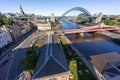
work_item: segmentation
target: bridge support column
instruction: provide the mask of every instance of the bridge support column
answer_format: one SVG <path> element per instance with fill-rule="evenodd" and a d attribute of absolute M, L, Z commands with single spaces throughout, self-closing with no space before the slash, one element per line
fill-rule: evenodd
<path fill-rule="evenodd" d="M 84 33 L 77 33 L 75 34 L 81 36 L 79 37 L 84 37 Z"/>

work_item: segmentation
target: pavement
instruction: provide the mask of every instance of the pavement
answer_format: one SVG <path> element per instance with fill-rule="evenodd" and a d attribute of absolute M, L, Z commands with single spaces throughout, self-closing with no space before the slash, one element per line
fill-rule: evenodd
<path fill-rule="evenodd" d="M 0 80 L 6 80 L 6 77 L 8 69 L 9 69 L 12 57 L 13 56 L 6 56 L 3 58 L 5 62 L 1 64 L 3 64 L 4 65 L 0 66 Z M 1 73 L 2 73 L 2 74 L 1 75 Z"/>
<path fill-rule="evenodd" d="M 13 45 L 9 46 L 9 48 L 3 52 L 0 56 L 0 73 L 3 73 L 1 74 L 0 75 L 0 80 L 6 80 L 6 78 L 10 65 L 12 61 L 11 61 L 13 57 L 14 53 L 15 52 L 11 50 L 13 49 L 17 46 L 25 39 L 34 32 L 29 32 L 29 33 L 20 38 L 19 41 L 16 42 L 16 44 L 11 44 Z"/>
<path fill-rule="evenodd" d="M 13 50 L 14 53 L 13 58 L 11 62 L 10 67 L 7 74 L 7 80 L 15 80 L 15 79 L 23 70 L 20 65 L 20 63 L 23 59 L 26 53 L 26 52 L 29 48 L 29 45 L 33 42 L 31 41 L 37 40 L 40 36 L 41 38 L 44 37 L 45 33 L 37 32 L 35 32 L 33 33 L 26 39 L 20 44 L 15 48 Z"/>

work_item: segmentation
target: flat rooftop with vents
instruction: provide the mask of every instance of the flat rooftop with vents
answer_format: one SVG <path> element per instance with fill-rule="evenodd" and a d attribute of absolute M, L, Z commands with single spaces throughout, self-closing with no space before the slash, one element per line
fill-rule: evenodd
<path fill-rule="evenodd" d="M 90 59 L 91 57 L 91 62 L 96 69 L 102 74 L 106 77 L 107 80 L 113 80 L 111 79 L 119 76 L 120 76 L 120 54 L 116 52 L 112 52 L 110 53 L 106 53 L 98 55 L 91 56 Z M 120 79 L 115 78 L 117 79 L 114 80 L 120 80 Z"/>

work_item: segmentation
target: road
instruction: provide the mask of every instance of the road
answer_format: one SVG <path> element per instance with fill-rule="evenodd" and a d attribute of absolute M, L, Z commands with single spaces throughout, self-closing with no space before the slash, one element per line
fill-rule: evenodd
<path fill-rule="evenodd" d="M 13 44 L 8 48 L 6 48 L 8 49 L 3 52 L 2 53 L 0 56 L 0 60 L 1 60 L 7 55 L 8 55 L 9 52 L 17 46 L 25 39 L 30 35 L 33 33 L 31 32 L 30 32 L 26 34 L 22 37 L 14 44 Z M 35 30 L 34 29 L 34 31 L 35 31 Z"/>
<path fill-rule="evenodd" d="M 25 55 L 27 50 L 28 50 L 29 46 L 32 42 L 33 41 L 38 38 L 41 37 L 45 37 L 42 35 L 46 35 L 45 34 L 43 31 L 42 33 L 38 32 L 35 32 L 33 33 L 26 39 L 14 49 L 13 50 L 15 55 L 13 57 L 12 62 L 10 68 L 8 72 L 7 80 L 15 80 L 15 78 L 24 70 L 20 67 L 20 63 L 23 59 Z"/>
<path fill-rule="evenodd" d="M 8 48 L 6 48 L 8 49 L 4 51 L 0 56 L 0 72 L 3 74 L 0 74 L 0 80 L 6 80 L 8 69 L 9 71 L 9 67 L 11 63 L 12 58 L 14 54 L 15 53 L 11 51 L 16 47 L 24 40 L 28 37 L 34 32 L 36 31 L 34 28 L 34 30 L 26 34 L 22 37 L 19 39 L 20 40 L 15 43 L 17 44 L 13 44 Z"/>

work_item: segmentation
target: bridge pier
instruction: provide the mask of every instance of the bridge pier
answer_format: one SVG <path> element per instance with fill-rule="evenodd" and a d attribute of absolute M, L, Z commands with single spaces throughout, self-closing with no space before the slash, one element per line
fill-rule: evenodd
<path fill-rule="evenodd" d="M 75 34 L 81 36 L 79 37 L 84 37 L 84 33 L 77 33 Z"/>

